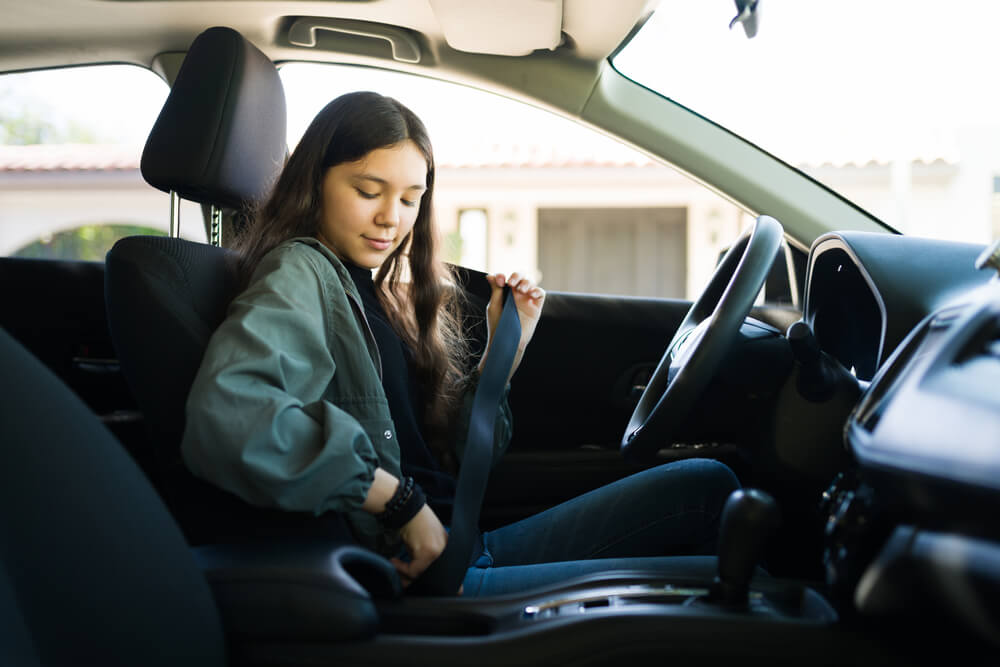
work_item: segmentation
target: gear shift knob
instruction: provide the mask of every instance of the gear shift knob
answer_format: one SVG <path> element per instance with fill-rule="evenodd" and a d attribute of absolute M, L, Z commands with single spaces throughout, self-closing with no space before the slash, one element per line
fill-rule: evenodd
<path fill-rule="evenodd" d="M 733 492 L 727 500 L 722 512 L 718 543 L 718 574 L 712 588 L 712 599 L 734 606 L 746 606 L 748 599 L 749 582 L 760 560 L 767 542 L 776 531 L 780 522 L 778 505 L 771 495 L 758 489 L 741 489 Z"/>

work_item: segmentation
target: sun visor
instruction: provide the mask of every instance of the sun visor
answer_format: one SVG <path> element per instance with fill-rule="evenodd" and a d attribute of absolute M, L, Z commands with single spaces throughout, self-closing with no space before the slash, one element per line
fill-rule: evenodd
<path fill-rule="evenodd" d="M 475 53 L 512 56 L 524 56 L 538 49 L 555 49 L 561 42 L 563 11 L 563 0 L 507 0 L 500 2 L 493 0 L 428 0 L 437 18 L 448 45 L 457 50 Z"/>

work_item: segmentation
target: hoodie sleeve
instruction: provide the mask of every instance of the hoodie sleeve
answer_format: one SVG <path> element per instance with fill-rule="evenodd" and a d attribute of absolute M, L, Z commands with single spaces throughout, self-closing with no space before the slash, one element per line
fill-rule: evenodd
<path fill-rule="evenodd" d="M 357 510 L 361 506 L 372 483 L 378 458 L 368 435 L 355 417 L 322 398 L 338 369 L 328 347 L 323 282 L 315 267 L 299 253 L 279 251 L 264 258 L 249 288 L 235 299 L 224 322 L 213 335 L 188 398 L 182 456 L 187 466 L 196 475 L 239 496 L 254 505 L 314 513 Z"/>

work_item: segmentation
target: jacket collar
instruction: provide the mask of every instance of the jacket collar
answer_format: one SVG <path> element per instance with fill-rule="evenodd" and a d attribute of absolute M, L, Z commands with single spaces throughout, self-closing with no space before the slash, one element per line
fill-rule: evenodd
<path fill-rule="evenodd" d="M 360 302 L 360 295 L 348 270 L 342 261 L 331 250 L 315 237 L 296 237 L 289 240 L 288 243 L 302 243 L 314 248 L 326 257 L 336 270 L 345 288 L 354 298 Z"/>
<path fill-rule="evenodd" d="M 335 270 L 344 289 L 362 324 L 362 329 L 377 376 L 381 381 L 383 372 L 380 352 L 364 310 L 359 292 L 348 270 L 342 261 L 326 246 L 315 237 L 296 237 L 289 240 L 287 244 L 302 243 L 315 249 L 327 258 Z"/>

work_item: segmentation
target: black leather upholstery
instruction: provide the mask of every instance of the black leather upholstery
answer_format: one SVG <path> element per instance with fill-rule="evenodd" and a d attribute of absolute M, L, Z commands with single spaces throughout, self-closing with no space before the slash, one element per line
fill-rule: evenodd
<path fill-rule="evenodd" d="M 37 665 L 203 665 L 225 665 L 226 652 L 222 634 L 265 640 L 341 641 L 375 636 L 380 618 L 371 596 L 392 600 L 401 596 L 401 581 L 389 561 L 359 546 L 294 539 L 252 545 L 211 545 L 189 550 L 180 530 L 131 458 L 82 401 L 4 330 L 0 328 L 0 420 L 3 446 L 0 470 L 0 665 L 22 667 Z"/>
<path fill-rule="evenodd" d="M 255 544 L 250 548 L 243 545 L 211 545 L 198 547 L 193 551 L 212 588 L 227 633 L 262 640 L 342 641 L 374 636 L 379 627 L 379 614 L 372 598 L 395 599 L 402 595 L 401 582 L 392 563 L 373 552 L 355 545 L 338 545 L 333 547 L 326 541 L 290 540 Z"/>
<path fill-rule="evenodd" d="M 296 536 L 326 537 L 339 541 L 352 541 L 349 530 L 341 516 L 329 513 L 317 518 L 311 514 L 254 508 L 232 495 L 193 477 L 182 463 L 179 447 L 184 428 L 186 399 L 212 332 L 221 322 L 237 287 L 229 250 L 180 239 L 136 236 L 122 239 L 109 251 L 106 262 L 106 292 L 110 329 L 123 372 L 144 415 L 156 466 L 148 472 L 192 544 Z"/>
<path fill-rule="evenodd" d="M 3 426 L 0 472 L 0 665 L 224 665 L 227 656 L 220 621 L 209 587 L 175 523 L 131 459 L 82 401 L 6 332 L 0 328 L 0 422 Z"/>
<path fill-rule="evenodd" d="M 194 478 L 181 463 L 179 446 L 184 427 L 185 401 L 212 331 L 220 324 L 237 287 L 230 251 L 180 239 L 156 237 L 131 237 L 118 241 L 106 259 L 106 297 L 110 330 L 123 373 L 146 420 L 156 465 L 149 472 L 192 544 L 293 535 L 319 535 L 350 540 L 344 519 L 335 515 L 319 517 L 251 508 L 239 499 Z M 268 58 L 232 29 L 211 27 L 195 39 L 147 142 L 142 159 L 142 174 L 152 185 L 200 202 L 224 206 L 241 206 L 264 197 L 282 167 L 286 148 L 285 102 L 277 70 Z"/>
<path fill-rule="evenodd" d="M 147 472 L 194 544 L 221 537 L 218 532 L 241 532 L 236 526 L 220 526 L 217 514 L 226 515 L 221 506 L 237 507 L 239 503 L 197 481 L 183 468 L 178 447 L 183 433 L 186 398 L 212 331 L 218 326 L 235 291 L 235 275 L 229 263 L 230 251 L 181 239 L 136 236 L 119 240 L 106 258 L 106 298 L 111 332 L 122 371 L 144 416 L 154 466 Z"/>
<path fill-rule="evenodd" d="M 169 95 L 149 135 L 141 158 L 141 171 L 145 180 L 158 189 L 177 192 L 181 197 L 197 202 L 238 209 L 260 200 L 268 191 L 283 164 L 287 152 L 285 99 L 282 84 L 273 63 L 261 52 L 238 33 L 228 28 L 214 27 L 200 34 L 191 45 Z"/>
<path fill-rule="evenodd" d="M 108 254 L 106 261 L 106 297 L 114 343 L 125 376 L 148 422 L 158 450 L 175 449 L 183 432 L 185 401 L 212 332 L 221 322 L 236 289 L 235 274 L 230 263 L 231 251 L 181 239 L 137 236 L 120 239 Z M 160 464 L 172 463 L 177 455 L 171 452 Z"/>

